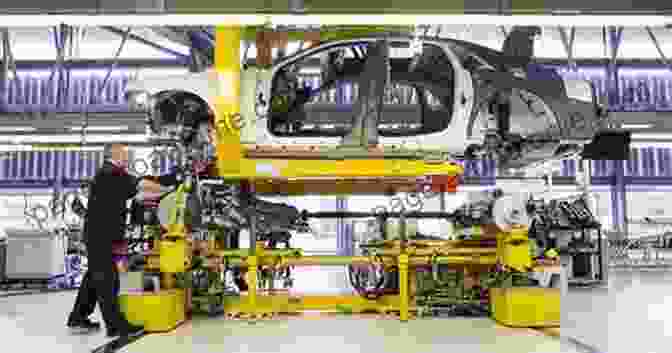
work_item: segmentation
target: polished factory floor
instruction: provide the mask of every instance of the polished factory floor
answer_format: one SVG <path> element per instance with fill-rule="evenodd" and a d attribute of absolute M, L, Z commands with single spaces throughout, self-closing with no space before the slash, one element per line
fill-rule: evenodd
<path fill-rule="evenodd" d="M 129 353 L 174 352 L 297 352 L 324 349 L 349 352 L 370 351 L 378 352 L 443 351 L 447 348 L 459 348 L 458 352 L 538 352 L 543 353 L 566 352 L 589 352 L 587 346 L 591 346 L 604 353 L 667 353 L 672 337 L 672 271 L 621 271 L 610 273 L 609 285 L 604 288 L 572 289 L 563 301 L 563 319 L 561 333 L 584 344 L 583 348 L 576 347 L 565 340 L 554 339 L 530 330 L 515 330 L 501 327 L 486 319 L 438 319 L 416 320 L 402 325 L 398 321 L 367 318 L 333 317 L 315 319 L 311 318 L 294 318 L 263 321 L 252 325 L 245 322 L 222 319 L 196 319 L 170 334 L 148 336 L 122 350 Z M 89 352 L 106 341 L 102 332 L 92 336 L 71 336 L 64 327 L 65 320 L 74 298 L 74 292 L 8 297 L 0 297 L 0 326 L 3 347 L 20 347 L 23 351 L 47 349 L 51 352 Z M 316 292 L 315 288 L 329 284 L 334 288 L 343 284 L 343 278 L 337 270 L 325 273 L 307 272 L 297 273 L 297 286 L 307 292 Z"/>

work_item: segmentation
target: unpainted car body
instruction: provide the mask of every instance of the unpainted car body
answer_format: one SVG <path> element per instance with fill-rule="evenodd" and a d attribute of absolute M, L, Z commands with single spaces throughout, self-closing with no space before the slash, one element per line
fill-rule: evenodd
<path fill-rule="evenodd" d="M 241 138 L 243 143 L 258 145 L 338 145 L 352 138 L 355 125 L 369 121 L 369 134 L 374 136 L 370 142 L 385 146 L 399 146 L 447 152 L 458 158 L 495 158 L 501 167 L 514 168 L 580 151 L 608 122 L 589 81 L 564 79 L 553 70 L 537 64 L 515 47 L 528 45 L 529 34 L 516 42 L 512 31 L 502 52 L 458 40 L 389 35 L 328 42 L 299 52 L 279 61 L 269 71 L 244 66 L 241 72 Z M 213 69 L 200 73 L 131 82 L 127 85 L 131 103 L 149 112 L 155 132 L 171 125 L 185 139 L 197 135 L 199 122 L 214 119 L 215 98 L 222 93 L 221 76 Z"/>

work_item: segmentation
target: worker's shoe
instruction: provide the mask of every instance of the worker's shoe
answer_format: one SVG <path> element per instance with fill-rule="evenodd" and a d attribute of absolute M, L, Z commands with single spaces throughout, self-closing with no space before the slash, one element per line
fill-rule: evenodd
<path fill-rule="evenodd" d="M 71 332 L 78 334 L 84 334 L 94 332 L 100 330 L 101 326 L 99 323 L 91 321 L 90 319 L 84 319 L 86 320 L 69 321 L 67 325 Z"/>
<path fill-rule="evenodd" d="M 135 337 L 144 334 L 144 327 L 140 326 L 131 325 L 129 324 L 126 328 L 122 330 L 118 329 L 108 329 L 107 333 L 107 337 L 119 337 L 117 336 L 126 337 Z"/>

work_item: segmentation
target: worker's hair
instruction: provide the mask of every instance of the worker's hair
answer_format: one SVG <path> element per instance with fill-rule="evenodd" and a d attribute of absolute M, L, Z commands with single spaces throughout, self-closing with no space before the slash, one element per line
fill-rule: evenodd
<path fill-rule="evenodd" d="M 110 144 L 105 144 L 103 150 L 103 158 L 106 160 L 110 160 L 114 158 L 114 154 L 115 148 L 121 147 L 125 146 L 125 145 L 117 143 L 112 143 Z"/>

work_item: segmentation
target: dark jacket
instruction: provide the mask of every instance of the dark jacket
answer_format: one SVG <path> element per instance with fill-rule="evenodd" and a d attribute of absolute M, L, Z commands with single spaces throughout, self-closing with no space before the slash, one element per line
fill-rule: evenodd
<path fill-rule="evenodd" d="M 124 239 L 126 229 L 127 201 L 135 196 L 140 179 L 129 174 L 123 169 L 116 166 L 110 162 L 106 161 L 96 174 L 90 187 L 87 215 L 84 226 L 84 240 L 90 256 L 111 256 L 113 243 Z"/>

